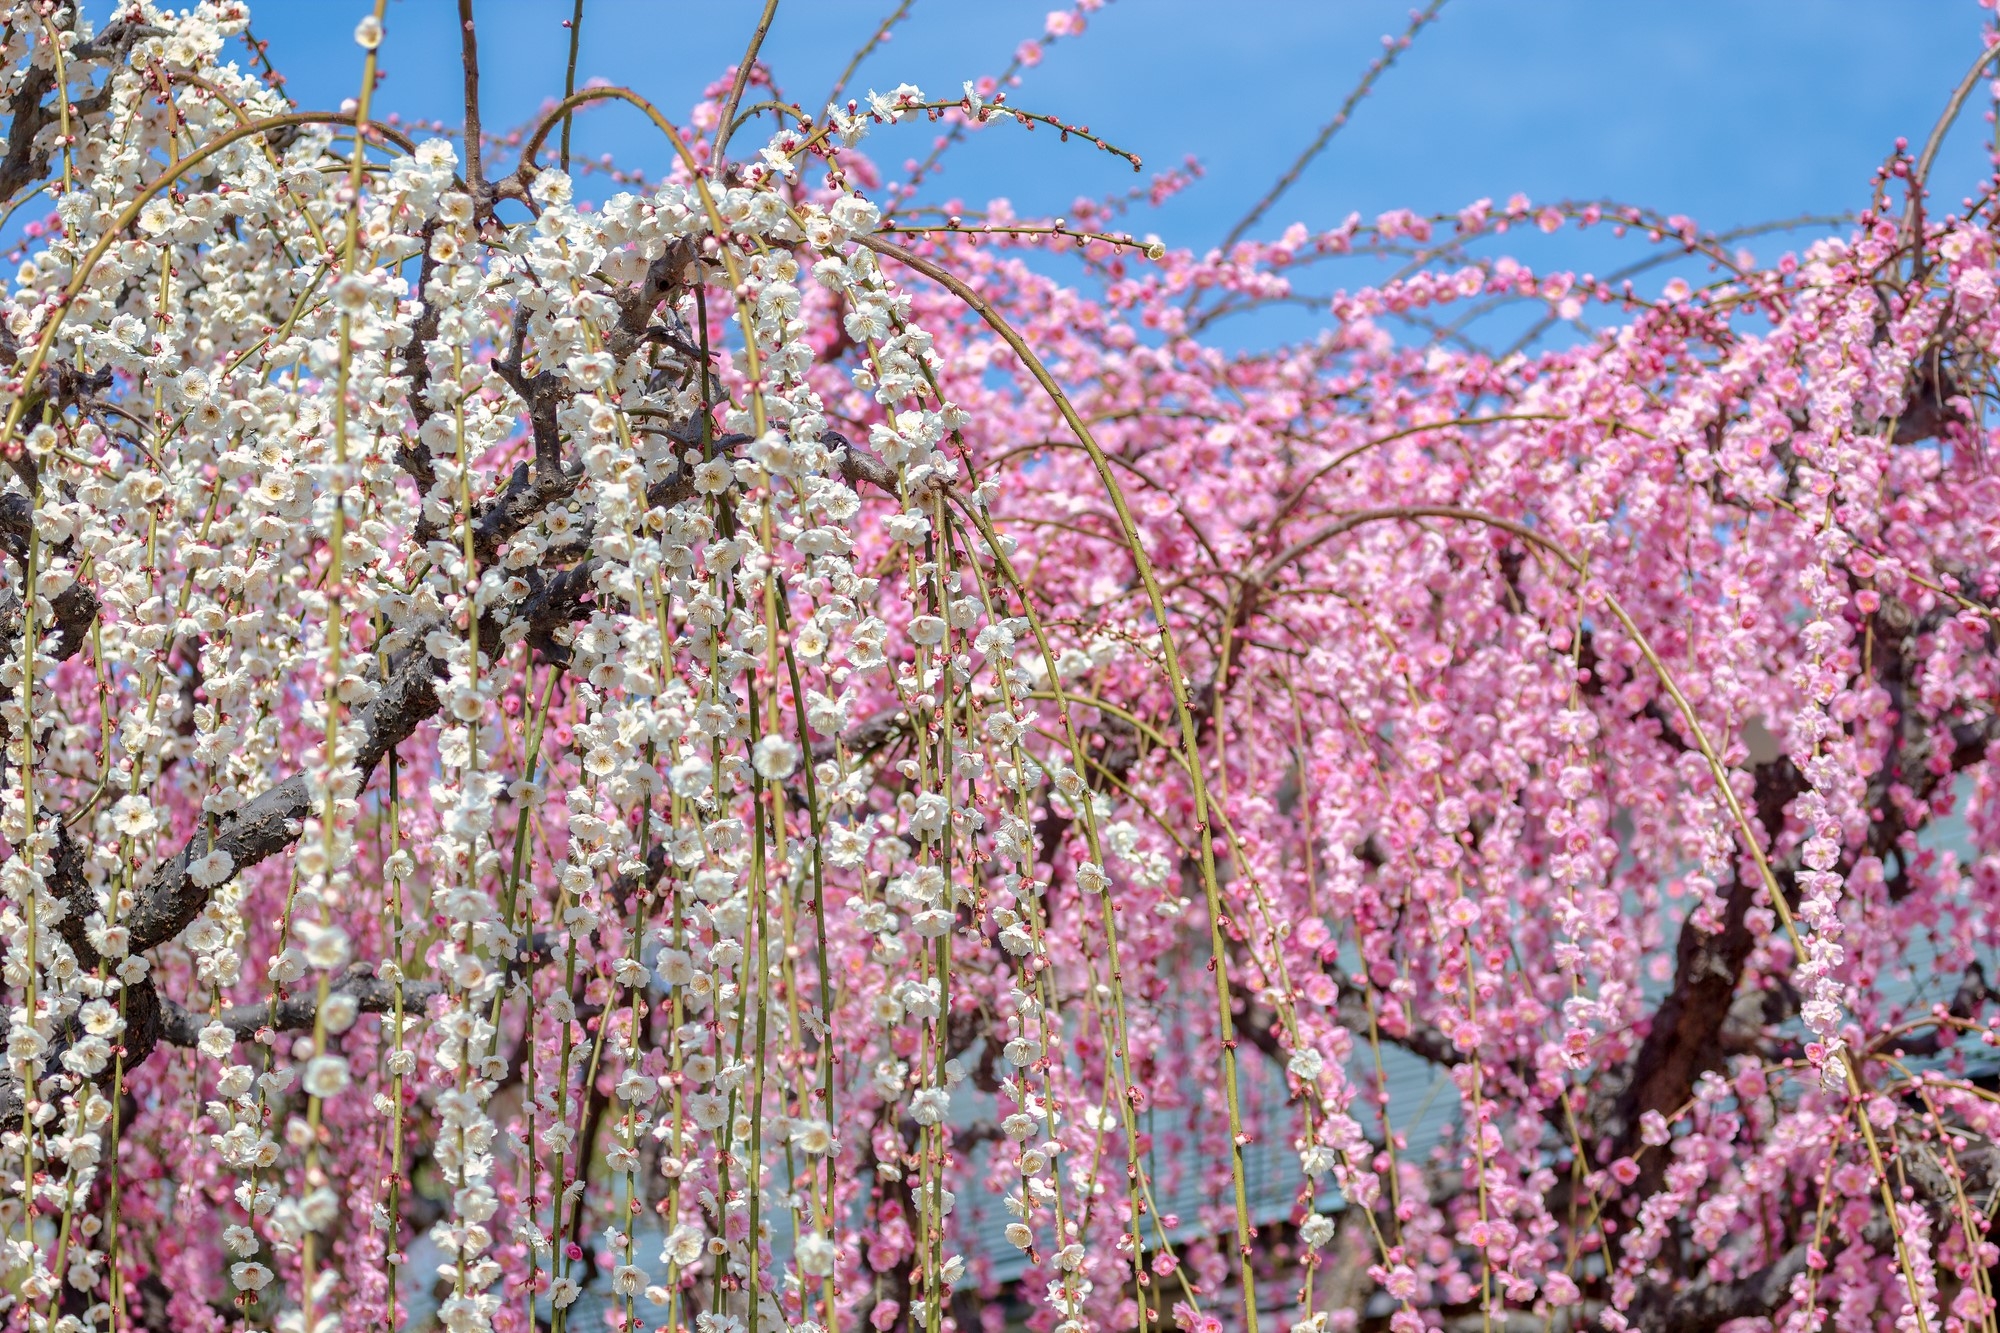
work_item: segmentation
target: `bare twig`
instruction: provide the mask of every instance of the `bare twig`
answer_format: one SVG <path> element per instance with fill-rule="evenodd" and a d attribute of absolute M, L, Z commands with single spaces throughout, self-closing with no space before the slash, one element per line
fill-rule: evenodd
<path fill-rule="evenodd" d="M 723 162 L 737 107 L 753 71 L 758 53 L 774 19 L 779 0 L 766 0 L 766 4 L 743 57 L 738 66 L 732 86 L 721 111 L 714 150 L 710 159 L 710 170 L 719 171 Z"/>
<path fill-rule="evenodd" d="M 1273 186 L 1231 229 L 1220 247 L 1226 251 L 1248 232 L 1297 181 L 1307 167 L 1347 122 L 1360 102 L 1421 30 L 1435 18 L 1446 0 L 1431 0 L 1426 8 L 1416 13 L 1401 38 L 1391 42 L 1369 67 L 1334 116 Z"/>
<path fill-rule="evenodd" d="M 880 23 L 866 43 L 854 52 L 821 105 L 826 106 L 834 105 L 859 67 L 888 37 L 893 28 L 906 17 L 914 4 L 914 0 L 901 0 L 897 7 Z"/>
<path fill-rule="evenodd" d="M 481 167 L 481 125 L 479 103 L 479 76 L 475 25 L 472 0 L 458 0 L 461 33 L 465 118 L 465 176 L 478 209 L 483 216 L 491 206 Z"/>
<path fill-rule="evenodd" d="M 576 73 L 580 48 L 580 32 L 584 9 L 584 0 L 575 0 L 572 17 L 569 23 L 570 36 L 564 94 L 566 102 L 574 94 Z M 570 170 L 571 152 L 570 151 L 573 110 L 564 112 L 560 141 L 560 168 L 565 174 Z"/>

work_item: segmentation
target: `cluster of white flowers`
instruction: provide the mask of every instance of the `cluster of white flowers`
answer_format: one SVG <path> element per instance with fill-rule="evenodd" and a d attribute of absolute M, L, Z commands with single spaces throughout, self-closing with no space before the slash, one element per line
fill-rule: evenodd
<path fill-rule="evenodd" d="M 59 222 L 17 272 L 0 317 L 25 366 L 116 391 L 11 387 L 25 459 L 5 500 L 23 502 L 24 605 L 0 609 L 7 768 L 0 804 L 10 1018 L 6 1059 L 23 1117 L 0 1132 L 6 1179 L 35 1183 L 0 1200 L 0 1228 L 23 1302 L 48 1308 L 61 1278 L 90 1290 L 106 1262 L 90 1196 L 133 1030 L 195 1048 L 202 1142 L 239 1178 L 222 1244 L 238 1300 L 320 1333 L 359 1286 L 328 1249 L 359 1197 L 396 1268 L 412 1083 L 448 1208 L 432 1229 L 453 1333 L 490 1327 L 502 1301 L 500 1229 L 520 1240 L 557 1311 L 578 1297 L 595 1079 L 610 1078 L 611 1293 L 677 1308 L 694 1274 L 753 1297 L 775 1329 L 781 1292 L 832 1319 L 843 1188 L 828 914 L 841 903 L 893 981 L 873 995 L 867 1071 L 883 1125 L 914 1124 L 873 1144 L 880 1179 L 904 1184 L 913 1207 L 913 1318 L 934 1329 L 966 1264 L 950 1247 L 954 933 L 990 926 L 1013 962 L 1004 1117 L 1019 1179 L 1008 1238 L 1054 1258 L 1056 1306 L 1077 1325 L 1092 1287 L 1058 1183 L 1057 1008 L 1033 821 L 1049 790 L 1090 846 L 1074 880 L 1101 912 L 1103 1025 L 1114 1037 L 1127 1152 L 1137 1153 L 1109 865 L 1156 884 L 1166 871 L 1069 766 L 1030 755 L 1040 693 L 1078 674 L 1027 616 L 982 486 L 965 477 L 932 339 L 868 242 L 882 218 L 857 192 L 799 186 L 805 132 L 784 131 L 727 184 L 703 176 L 584 207 L 560 170 L 532 173 L 526 222 L 506 222 L 445 141 L 357 140 L 351 116 L 304 117 L 220 54 L 246 20 L 241 4 L 207 0 L 183 15 L 144 5 L 88 130 L 64 150 Z M 881 409 L 863 450 L 830 431 L 806 320 L 819 307 L 864 352 L 850 385 Z M 66 716 L 51 689 L 87 625 L 102 716 Z M 388 1182 L 340 1176 L 325 1144 L 372 1114 Z M 862 697 L 893 698 L 902 758 L 849 742 Z M 908 85 L 828 117 L 840 142 L 923 101 Z M 385 1013 L 372 1070 L 351 1041 L 366 996 Z M 414 735 L 423 749 L 391 797 L 374 777 Z M 496 1096 L 522 1076 L 520 1135 L 496 1120 Z M 858 567 L 855 532 L 866 498 L 884 539 Z M 633 1234 L 648 1207 L 670 1223 L 655 1256 Z M 66 822 L 49 809 L 50 788 L 95 794 Z M 385 33 L 374 17 L 355 31 L 369 65 Z M 77 617 L 71 587 L 87 577 L 95 616 Z M 422 807 L 422 841 L 405 830 L 405 801 Z"/>
<path fill-rule="evenodd" d="M 154 419 L 125 423 L 48 395 L 23 377 L 11 384 L 19 490 L 29 518 L 20 560 L 30 594 L 17 606 L 4 676 L 9 759 L 0 816 L 12 855 L 2 868 L 8 985 L 24 1000 L 9 1016 L 7 1077 L 21 1095 L 21 1116 L 0 1138 L 12 1190 L 0 1213 L 29 1323 L 46 1319 L 61 1280 L 89 1292 L 103 1279 L 108 1235 L 91 1201 L 111 1134 L 115 1095 L 138 1024 L 149 1049 L 160 1021 L 151 1002 L 131 1013 L 132 987 L 150 986 L 151 962 L 131 946 L 136 883 L 159 864 L 161 817 L 148 793 L 192 791 L 200 812 L 225 819 L 276 758 L 267 720 L 295 658 L 285 641 L 262 633 L 269 589 L 287 555 L 306 549 L 296 532 L 261 528 L 252 506 L 217 512 L 220 488 L 258 466 L 260 427 L 289 413 L 285 393 L 264 381 L 278 353 L 245 343 L 191 357 L 186 292 L 205 289 L 223 340 L 291 300 L 255 276 L 299 229 L 279 203 L 283 163 L 312 172 L 328 141 L 307 134 L 285 151 L 250 144 L 216 153 L 208 186 L 144 203 L 134 233 L 122 221 L 169 161 L 249 116 L 272 114 L 282 99 L 215 62 L 225 38 L 241 26 L 236 6 L 208 3 L 183 16 L 139 11 L 123 17 L 126 41 L 93 43 L 90 27 L 36 4 L 6 7 L 10 93 L 26 88 L 25 48 L 79 86 L 104 85 L 92 130 L 50 148 L 61 160 L 55 227 L 14 275 L 3 315 L 23 372 L 58 364 L 146 384 Z M 183 871 L 205 900 L 181 934 L 187 980 L 212 994 L 240 981 L 246 935 L 227 851 L 191 849 Z M 225 1063 L 210 1139 L 225 1162 L 252 1170 L 276 1151 L 242 1100 L 254 1085 L 249 1067 L 227 1062 L 235 1043 L 228 1027 L 203 1026 L 200 1049 Z M 66 717 L 50 687 L 60 663 L 87 649 L 118 693 L 97 718 Z M 144 69 L 205 72 L 214 93 L 163 116 Z M 51 788 L 83 782 L 109 797 L 66 819 L 47 802 Z M 45 1237 L 31 1218 L 36 1202 L 61 1220 Z M 98 615 L 64 617 L 83 595 Z M 282 450 L 289 420 L 262 446 Z"/>

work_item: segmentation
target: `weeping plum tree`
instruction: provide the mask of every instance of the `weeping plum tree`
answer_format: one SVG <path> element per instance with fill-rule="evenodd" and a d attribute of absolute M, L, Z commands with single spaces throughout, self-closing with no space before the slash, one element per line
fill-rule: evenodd
<path fill-rule="evenodd" d="M 750 50 L 682 123 L 628 89 L 578 84 L 518 137 L 481 134 L 474 17 L 461 0 L 466 132 L 413 142 L 374 109 L 382 1 L 356 27 L 357 96 L 339 112 L 293 106 L 231 0 L 177 12 L 123 0 L 93 23 L 52 0 L 5 4 L 3 200 L 18 265 L 0 303 L 0 664 L 6 1067 L 0 1085 L 0 1297 L 10 1329 L 536 1329 L 858 1330 L 1343 1329 L 1992 1329 L 2000 1138 L 1986 972 L 2000 890 L 1995 648 L 2000 501 L 1985 421 L 2000 353 L 1995 182 L 1950 211 L 1927 196 L 1938 139 L 1985 77 L 1983 55 L 1920 154 L 1897 148 L 1840 219 L 1767 268 L 1692 223 L 1617 204 L 1478 204 L 1188 253 L 1114 229 L 1147 188 L 1047 220 L 917 201 L 936 156 L 973 133 L 1020 133 L 1091 181 L 1125 155 L 1083 129 L 1009 102 L 1019 68 L 941 99 L 908 87 L 792 103 Z M 1661 292 L 1500 257 L 1501 232 L 1610 229 L 1685 271 Z M 1216 321 L 1300 298 L 1332 287 L 1316 337 L 1263 351 L 1230 350 Z M 646 126 L 650 153 L 571 178 L 572 125 L 618 115 Z M 1434 1068 L 1450 1124 L 1439 1142 L 1413 1144 L 1384 1060 Z M 887 176 L 862 151 L 866 136 L 944 136 L 914 177 Z M 1516 348 L 1483 348 L 1467 321 L 1496 306 L 1531 312 Z M 1259 1212 L 1245 1160 L 1276 1148 L 1286 1197 Z M 1067 39 L 1098 4 L 1049 17 Z"/>

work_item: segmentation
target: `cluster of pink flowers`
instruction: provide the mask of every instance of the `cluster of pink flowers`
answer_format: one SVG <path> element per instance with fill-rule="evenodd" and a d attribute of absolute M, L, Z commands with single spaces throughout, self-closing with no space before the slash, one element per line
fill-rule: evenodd
<path fill-rule="evenodd" d="M 55 212 L 21 241 L 0 334 L 0 734 L 6 1070 L 0 1072 L 0 1315 L 11 1329 L 536 1329 L 592 1317 L 624 1330 L 1001 1329 L 1015 1299 L 1036 1331 L 1419 1328 L 1993 1329 L 2000 1124 L 1985 973 L 2000 894 L 1999 484 L 1984 420 L 2000 346 L 2000 201 L 1992 188 L 1942 216 L 1899 146 L 1846 226 L 1763 268 L 1688 221 L 1616 205 L 1489 202 L 1192 253 L 1107 229 L 1194 173 L 1048 221 L 953 205 L 934 223 L 858 147 L 908 121 L 1102 141 L 1005 100 L 1013 72 L 940 102 L 907 85 L 803 112 L 752 151 L 738 118 L 751 66 L 715 85 L 682 129 L 631 92 L 589 84 L 513 141 L 413 141 L 369 112 L 385 6 L 358 24 L 361 96 L 342 113 L 303 112 L 225 53 L 249 21 L 240 0 L 125 5 L 102 32 L 39 0 L 6 13 L 9 206 L 46 180 Z M 1606 225 L 1687 254 L 1663 295 L 1493 255 L 1496 235 Z M 586 203 L 550 147 L 563 116 L 595 101 L 658 126 L 660 154 L 612 179 L 665 183 Z M 1255 353 L 1216 344 L 1214 320 L 1292 298 L 1300 275 L 1349 256 L 1395 261 L 1393 277 L 1341 289 L 1317 338 Z M 1491 354 L 1449 335 L 1463 313 L 1517 301 L 1576 336 Z M 1384 1060 L 1434 1068 L 1450 1128 L 1414 1144 Z M 1289 1208 L 1253 1208 L 1252 1163 L 1282 1147 Z M 1047 21 L 1049 39 L 1082 32 L 1090 1 Z M 1081 281 L 1047 276 L 1049 252 L 1083 260 Z"/>

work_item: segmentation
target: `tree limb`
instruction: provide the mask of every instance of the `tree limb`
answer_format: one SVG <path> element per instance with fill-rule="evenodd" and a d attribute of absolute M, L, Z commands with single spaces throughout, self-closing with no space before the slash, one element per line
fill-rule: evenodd
<path fill-rule="evenodd" d="M 202 1031 L 209 1023 L 221 1023 L 237 1041 L 253 1040 L 260 1031 L 303 1031 L 313 1027 L 321 1010 L 316 994 L 303 994 L 283 998 L 274 1006 L 261 1003 L 232 1006 L 213 1016 L 185 1009 L 171 999 L 160 999 L 159 1040 L 178 1047 L 195 1047 Z M 395 985 L 376 976 L 370 964 L 358 962 L 332 984 L 328 994 L 353 996 L 359 1013 L 378 1014 L 394 1011 Z M 421 1009 L 431 998 L 444 992 L 442 983 L 428 980 L 407 980 L 402 983 L 402 997 L 406 1009 Z"/>

